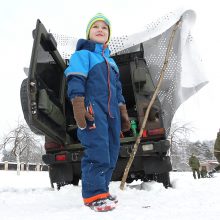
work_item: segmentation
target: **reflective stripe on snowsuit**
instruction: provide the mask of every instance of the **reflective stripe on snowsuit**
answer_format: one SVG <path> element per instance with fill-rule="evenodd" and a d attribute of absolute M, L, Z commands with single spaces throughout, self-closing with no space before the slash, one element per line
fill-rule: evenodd
<path fill-rule="evenodd" d="M 95 44 L 94 42 L 80 39 L 77 45 L 77 50 L 71 57 L 69 66 L 65 71 L 68 83 L 68 95 L 71 100 L 76 96 L 85 96 L 85 106 L 87 107 L 91 105 L 93 109 L 96 129 L 89 129 L 89 124 L 85 130 L 78 129 L 78 137 L 84 148 L 84 156 L 81 161 L 82 177 L 82 194 L 84 199 L 107 193 L 113 170 L 116 164 L 120 146 L 120 134 L 121 126 L 119 109 L 118 105 L 125 102 L 122 93 L 121 84 L 119 80 L 119 73 L 118 68 L 113 59 L 109 57 L 110 52 L 108 48 L 103 50 L 103 44 Z"/>

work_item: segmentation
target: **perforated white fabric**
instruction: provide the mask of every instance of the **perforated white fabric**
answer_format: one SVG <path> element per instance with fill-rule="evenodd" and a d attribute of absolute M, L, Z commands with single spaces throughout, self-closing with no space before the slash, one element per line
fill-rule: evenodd
<path fill-rule="evenodd" d="M 203 72 L 202 63 L 201 59 L 197 53 L 193 38 L 190 32 L 190 30 L 195 20 L 195 12 L 191 10 L 184 11 L 184 9 L 169 13 L 169 14 L 146 26 L 146 28 L 142 31 L 128 36 L 114 37 L 110 41 L 109 46 L 112 54 L 116 54 L 126 53 L 139 50 L 139 44 L 143 43 L 145 58 L 146 62 L 155 85 L 157 85 L 160 73 L 163 65 L 168 44 L 174 25 L 180 18 L 182 22 L 175 35 L 172 47 L 172 52 L 168 62 L 168 66 L 166 71 L 164 77 L 158 96 L 162 106 L 164 125 L 168 135 L 173 116 L 177 109 L 183 102 L 202 88 L 207 82 L 206 78 Z M 69 59 L 71 55 L 74 52 L 78 38 L 69 37 L 62 35 L 54 34 L 55 37 L 58 43 L 58 49 L 61 55 L 65 59 Z"/>

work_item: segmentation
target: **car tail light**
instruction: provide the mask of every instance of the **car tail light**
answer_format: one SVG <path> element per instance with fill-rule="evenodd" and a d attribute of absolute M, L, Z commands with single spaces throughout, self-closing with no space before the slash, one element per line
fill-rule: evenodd
<path fill-rule="evenodd" d="M 161 135 L 165 134 L 165 129 L 163 128 L 157 128 L 159 129 L 148 130 L 148 135 L 151 136 L 157 135 Z"/>
<path fill-rule="evenodd" d="M 67 155 L 65 154 L 58 154 L 55 156 L 55 160 L 58 161 L 66 161 L 67 159 Z"/>

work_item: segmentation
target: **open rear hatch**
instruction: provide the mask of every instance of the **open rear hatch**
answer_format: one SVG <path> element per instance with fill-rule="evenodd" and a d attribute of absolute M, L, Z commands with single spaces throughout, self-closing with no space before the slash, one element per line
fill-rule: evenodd
<path fill-rule="evenodd" d="M 66 129 L 66 94 L 65 96 L 66 91 L 65 86 L 66 86 L 65 79 L 63 72 L 66 67 L 65 63 L 57 49 L 57 45 L 56 41 L 51 33 L 48 33 L 41 21 L 37 20 L 36 28 L 33 32 L 33 36 L 34 40 L 30 64 L 28 77 L 27 81 L 28 111 L 29 111 L 28 124 L 31 125 L 30 127 L 50 137 L 57 142 L 61 144 L 65 143 L 67 138 Z"/>
<path fill-rule="evenodd" d="M 36 28 L 33 32 L 34 40 L 28 77 L 27 81 L 28 113 L 26 120 L 31 128 L 36 132 L 46 135 L 59 144 L 67 146 L 68 145 L 78 144 L 76 133 L 76 124 L 74 120 L 71 104 L 66 95 L 66 81 L 63 73 L 67 65 L 58 51 L 56 41 L 51 33 L 48 33 L 41 21 L 37 20 Z M 134 142 L 143 120 L 146 109 L 149 103 L 155 88 L 147 67 L 144 57 L 143 47 L 140 47 L 140 51 L 125 54 L 117 55 L 113 57 L 119 67 L 123 93 L 125 98 L 130 119 L 131 119 L 132 130 L 121 139 L 121 144 L 129 142 Z M 165 131 L 163 125 L 162 112 L 159 100 L 157 98 L 151 110 L 142 141 L 151 140 L 158 140 L 165 139 Z"/>

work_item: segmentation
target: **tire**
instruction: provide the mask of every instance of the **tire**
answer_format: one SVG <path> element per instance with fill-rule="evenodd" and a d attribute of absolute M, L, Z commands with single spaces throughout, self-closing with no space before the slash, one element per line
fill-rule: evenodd
<path fill-rule="evenodd" d="M 20 97 L 21 105 L 24 117 L 24 118 L 26 122 L 30 128 L 32 132 L 38 135 L 45 135 L 37 129 L 32 125 L 30 121 L 29 114 L 31 114 L 30 110 L 29 112 L 28 103 L 28 95 L 27 90 L 28 80 L 27 78 L 23 80 L 21 84 L 20 93 Z"/>
<path fill-rule="evenodd" d="M 172 187 L 170 180 L 170 177 L 169 172 L 164 172 L 166 173 L 154 174 L 150 174 L 146 175 L 144 179 L 143 180 L 144 182 L 155 181 L 161 183 L 162 183 L 165 188 Z"/>
<path fill-rule="evenodd" d="M 131 178 L 127 178 L 126 181 L 126 183 L 130 184 L 131 183 L 135 180 Z"/>
<path fill-rule="evenodd" d="M 164 173 L 158 174 L 157 175 L 157 181 L 161 183 L 163 183 L 163 184 L 165 188 L 172 187 L 172 186 L 170 182 L 170 177 L 169 172 Z"/>
<path fill-rule="evenodd" d="M 54 189 L 54 184 L 51 180 L 50 178 L 50 184 L 52 189 Z"/>
<path fill-rule="evenodd" d="M 79 176 L 75 176 L 74 174 L 72 183 L 74 186 L 78 186 L 80 178 Z"/>
<path fill-rule="evenodd" d="M 51 175 L 50 166 L 48 170 L 50 183 L 52 189 L 54 189 L 54 184 L 52 180 Z"/>

